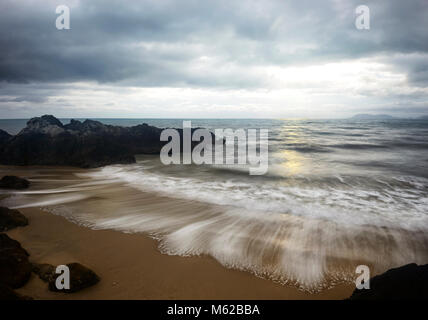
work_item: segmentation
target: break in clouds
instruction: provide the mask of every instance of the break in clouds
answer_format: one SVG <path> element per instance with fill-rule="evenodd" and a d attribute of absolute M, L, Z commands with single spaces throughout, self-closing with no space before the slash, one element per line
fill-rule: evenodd
<path fill-rule="evenodd" d="M 78 0 L 72 1 L 2 0 L 0 7 L 0 118 L 28 117 L 48 113 L 63 117 L 300 117 L 329 118 L 346 117 L 358 113 L 387 113 L 397 116 L 420 116 L 428 113 L 428 4 L 425 0 L 361 1 L 320 0 L 278 1 L 178 1 L 154 0 L 146 1 Z M 370 30 L 358 30 L 355 26 L 355 8 L 362 4 L 370 7 Z M 55 26 L 57 5 L 66 5 L 70 8 L 71 30 L 57 30 Z"/>

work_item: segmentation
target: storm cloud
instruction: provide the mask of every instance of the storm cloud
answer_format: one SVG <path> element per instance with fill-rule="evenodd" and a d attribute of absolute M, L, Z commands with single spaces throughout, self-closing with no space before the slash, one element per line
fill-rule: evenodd
<path fill-rule="evenodd" d="M 81 100 L 77 95 L 92 90 L 116 92 L 118 96 L 139 87 L 145 94 L 140 105 L 147 103 L 162 109 L 162 103 L 173 103 L 153 98 L 149 90 L 187 88 L 199 93 L 183 100 L 213 107 L 226 104 L 218 98 L 204 101 L 200 96 L 226 91 L 225 96 L 241 95 L 241 99 L 232 99 L 227 105 L 245 106 L 252 110 L 265 106 L 272 116 L 282 115 L 284 110 L 274 110 L 274 104 L 280 105 L 280 96 L 266 98 L 266 90 L 291 90 L 283 95 L 291 115 L 299 115 L 298 110 L 292 111 L 301 101 L 300 95 L 312 94 L 311 103 L 334 112 L 334 105 L 340 106 L 355 103 L 352 98 L 340 99 L 343 88 L 335 88 L 335 83 L 341 81 L 321 76 L 342 68 L 349 70 L 349 77 L 360 74 L 359 83 L 349 87 L 350 94 L 368 99 L 364 110 L 412 103 L 415 109 L 415 95 L 422 114 L 427 111 L 428 81 L 428 3 L 423 0 L 407 1 L 372 1 L 367 4 L 370 9 L 371 30 L 358 30 L 355 26 L 355 8 L 362 2 L 333 0 L 267 1 L 169 1 L 116 1 L 108 0 L 66 1 L 4 0 L 0 5 L 0 106 L 10 111 L 15 103 L 17 108 L 35 104 L 51 103 L 51 107 L 67 101 L 72 105 Z M 69 5 L 71 13 L 71 30 L 59 30 L 55 29 L 56 5 Z M 107 101 L 92 101 L 101 113 Z M 262 92 L 259 98 L 251 98 L 248 93 L 255 90 Z M 295 93 L 295 98 L 285 99 Z"/>

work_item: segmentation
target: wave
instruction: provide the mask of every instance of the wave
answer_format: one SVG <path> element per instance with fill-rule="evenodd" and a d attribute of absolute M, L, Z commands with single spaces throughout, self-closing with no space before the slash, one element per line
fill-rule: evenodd
<path fill-rule="evenodd" d="M 356 150 L 375 149 L 382 149 L 387 148 L 389 147 L 385 145 L 373 144 L 364 144 L 360 143 L 356 144 L 348 143 L 344 143 L 346 144 L 338 144 L 326 145 L 326 147 L 344 149 Z"/>
<path fill-rule="evenodd" d="M 40 201 L 37 201 L 27 202 L 23 204 L 15 205 L 11 205 L 10 208 L 13 209 L 17 209 L 33 207 L 40 207 L 49 206 L 68 203 L 79 201 L 87 198 L 89 197 L 83 194 L 72 194 L 74 195 L 58 196 L 57 196 Z M 12 199 L 14 202 L 18 199 Z M 6 205 L 9 201 L 5 201 Z"/>
<path fill-rule="evenodd" d="M 166 254 L 185 256 L 194 255 L 210 255 L 226 267 L 249 271 L 258 276 L 293 285 L 310 292 L 318 291 L 344 281 L 352 281 L 355 277 L 355 267 L 360 264 L 369 264 L 373 273 L 410 262 L 428 263 L 428 240 L 426 234 L 426 216 L 428 201 L 423 195 L 427 190 L 427 180 L 422 178 L 397 176 L 389 179 L 379 177 L 373 178 L 369 185 L 366 178 L 342 175 L 323 177 L 305 177 L 276 180 L 250 180 L 230 174 L 223 177 L 206 172 L 210 178 L 187 167 L 185 174 L 159 172 L 151 161 L 134 165 L 121 165 L 75 173 L 80 183 L 71 180 L 67 183 L 57 182 L 58 188 L 52 187 L 49 181 L 47 189 L 39 180 L 39 190 L 19 192 L 5 200 L 12 208 L 40 207 L 82 225 L 95 229 L 112 229 L 124 232 L 146 233 L 159 241 L 160 251 Z"/>
<path fill-rule="evenodd" d="M 428 184 L 427 179 L 413 177 L 395 177 L 386 185 L 383 178 L 372 179 L 368 185 L 366 177 L 342 176 L 318 178 L 307 177 L 267 181 L 264 177 L 259 182 L 254 179 L 247 181 L 241 178 L 237 180 L 230 177 L 207 180 L 199 178 L 169 176 L 147 170 L 141 164 L 132 166 L 112 166 L 103 168 L 98 172 L 83 174 L 83 176 L 101 179 L 108 177 L 120 180 L 137 189 L 147 192 L 155 192 L 169 197 L 200 201 L 218 205 L 225 205 L 248 210 L 254 210 L 264 213 L 285 213 L 303 217 L 329 220 L 346 224 L 359 225 L 372 225 L 398 227 L 408 229 L 419 228 L 421 224 L 428 222 L 428 203 L 425 196 Z M 239 170 L 234 167 L 229 170 Z"/>

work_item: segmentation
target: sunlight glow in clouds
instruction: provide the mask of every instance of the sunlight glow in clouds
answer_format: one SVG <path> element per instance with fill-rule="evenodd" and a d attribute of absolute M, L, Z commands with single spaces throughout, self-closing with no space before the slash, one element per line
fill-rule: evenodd
<path fill-rule="evenodd" d="M 55 95 L 48 97 L 46 101 L 31 103 L 50 113 L 60 113 L 67 117 L 73 117 L 76 113 L 94 117 L 102 115 L 109 117 L 178 117 L 303 117 L 326 118 L 332 117 L 331 108 L 337 109 L 333 117 L 346 117 L 353 113 L 363 110 L 362 105 L 369 105 L 378 99 L 382 105 L 384 99 L 397 94 L 407 95 L 416 92 L 427 94 L 428 89 L 415 89 L 407 85 L 406 75 L 392 70 L 380 62 L 359 61 L 331 63 L 313 66 L 254 68 L 253 72 L 265 79 L 270 87 L 250 90 L 229 89 L 152 87 L 146 88 L 131 86 L 120 86 L 87 82 L 75 82 L 54 90 Z M 17 113 L 21 107 L 25 111 L 26 101 L 12 103 Z"/>

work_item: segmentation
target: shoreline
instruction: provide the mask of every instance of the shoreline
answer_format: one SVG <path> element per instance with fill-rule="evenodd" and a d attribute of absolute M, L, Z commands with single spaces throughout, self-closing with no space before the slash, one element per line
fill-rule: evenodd
<path fill-rule="evenodd" d="M 28 284 L 15 291 L 37 299 L 208 299 L 344 299 L 350 296 L 354 289 L 352 284 L 344 283 L 317 293 L 309 293 L 292 286 L 278 284 L 270 280 L 259 278 L 249 272 L 226 268 L 210 256 L 195 256 L 185 257 L 162 254 L 158 249 L 157 241 L 143 234 L 133 234 L 110 230 L 95 230 L 75 224 L 62 217 L 34 208 L 19 209 L 29 220 L 29 225 L 5 232 L 12 238 L 18 241 L 30 253 L 30 262 L 49 263 L 56 265 L 74 262 L 79 262 L 94 270 L 102 279 L 96 286 L 71 294 L 50 292 L 45 283 L 33 273 Z"/>

